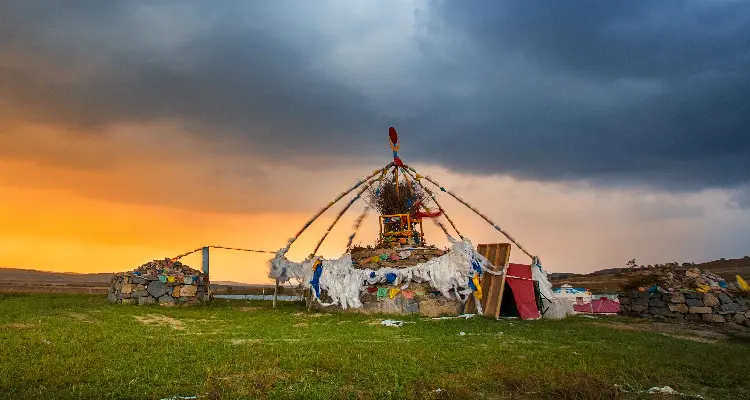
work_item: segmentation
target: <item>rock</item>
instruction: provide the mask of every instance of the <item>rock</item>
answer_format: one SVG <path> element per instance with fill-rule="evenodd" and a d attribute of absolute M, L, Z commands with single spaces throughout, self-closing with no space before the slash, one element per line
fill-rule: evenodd
<path fill-rule="evenodd" d="M 696 314 L 685 314 L 684 317 L 686 320 L 691 321 L 699 321 L 700 319 L 700 315 Z"/>
<path fill-rule="evenodd" d="M 703 314 L 701 317 L 704 322 L 713 323 L 722 323 L 726 322 L 725 318 L 723 316 L 714 314 Z"/>
<path fill-rule="evenodd" d="M 631 300 L 629 297 L 621 296 L 620 295 L 619 300 L 621 305 L 629 305 L 631 304 Z"/>
<path fill-rule="evenodd" d="M 648 306 L 645 305 L 635 304 L 632 307 L 631 305 L 631 309 L 633 313 L 641 313 L 647 310 L 648 310 Z"/>
<path fill-rule="evenodd" d="M 664 302 L 656 298 L 654 298 L 649 301 L 649 306 L 652 307 L 661 308 L 665 306 Z"/>
<path fill-rule="evenodd" d="M 109 292 L 107 299 L 108 302 L 116 303 L 118 300 L 116 292 Z"/>
<path fill-rule="evenodd" d="M 744 314 L 747 319 L 750 320 L 750 310 L 747 311 L 746 310 Z"/>
<path fill-rule="evenodd" d="M 158 298 L 162 296 L 168 292 L 168 288 L 165 284 L 158 281 L 151 281 L 148 285 L 147 289 L 149 294 L 154 297 Z"/>
<path fill-rule="evenodd" d="M 736 314 L 733 318 L 733 322 L 739 325 L 743 325 L 747 320 L 747 318 L 745 318 L 744 314 Z"/>
<path fill-rule="evenodd" d="M 737 302 L 738 306 L 738 312 L 744 312 L 748 310 L 748 307 L 745 305 L 741 305 L 738 303 Z"/>
<path fill-rule="evenodd" d="M 713 312 L 713 309 L 710 307 L 697 307 L 699 306 L 694 307 L 690 306 L 692 307 L 689 307 L 689 313 L 694 314 L 709 314 Z"/>
<path fill-rule="evenodd" d="M 174 298 L 171 296 L 167 294 L 164 295 L 158 298 L 158 302 L 161 304 L 167 304 L 167 303 L 171 304 L 175 302 Z"/>
<path fill-rule="evenodd" d="M 180 296 L 181 286 L 176 286 L 172 292 L 171 296 L 175 298 L 179 298 Z"/>
<path fill-rule="evenodd" d="M 688 298 L 686 294 L 686 302 L 689 307 L 703 307 L 704 305 L 703 300 L 695 298 Z"/>
<path fill-rule="evenodd" d="M 718 306 L 720 303 L 719 299 L 715 296 L 709 293 L 706 293 L 703 298 L 703 303 L 704 301 L 705 306 L 711 307 Z"/>
<path fill-rule="evenodd" d="M 692 270 L 687 270 L 685 273 L 686 276 L 690 278 L 696 278 L 700 277 L 700 272 L 698 269 L 694 269 Z"/>
<path fill-rule="evenodd" d="M 685 303 L 685 298 L 683 294 L 679 292 L 675 293 L 670 296 L 669 302 L 674 303 Z"/>
<path fill-rule="evenodd" d="M 180 297 L 193 297 L 195 296 L 197 291 L 197 286 L 187 285 L 180 288 Z"/>
<path fill-rule="evenodd" d="M 146 279 L 142 277 L 138 276 L 133 276 L 131 279 L 131 283 L 135 284 L 144 285 L 147 283 Z"/>
<path fill-rule="evenodd" d="M 689 311 L 689 307 L 685 304 L 669 304 L 669 310 L 673 312 L 683 313 L 688 313 Z"/>
<path fill-rule="evenodd" d="M 731 303 L 727 304 L 723 304 L 719 306 L 719 313 L 722 314 L 728 314 L 732 313 L 733 314 L 738 312 L 739 310 L 739 305 L 736 303 Z"/>
<path fill-rule="evenodd" d="M 722 304 L 729 304 L 734 302 L 732 298 L 725 293 L 720 293 L 719 296 L 719 300 L 720 300 Z"/>
<path fill-rule="evenodd" d="M 656 307 L 653 307 L 649 308 L 649 313 L 655 316 L 670 317 L 670 318 L 674 315 L 669 310 L 665 308 Z"/>
<path fill-rule="evenodd" d="M 741 298 L 738 297 L 735 301 L 741 306 L 746 306 L 747 301 L 745 299 Z"/>
<path fill-rule="evenodd" d="M 156 301 L 157 300 L 152 297 L 140 297 L 137 299 L 139 305 L 148 304 L 152 304 L 156 302 Z"/>
<path fill-rule="evenodd" d="M 627 305 L 622 305 L 621 303 L 620 309 L 620 313 L 624 315 L 629 315 L 631 312 L 631 307 Z"/>
<path fill-rule="evenodd" d="M 137 290 L 132 293 L 131 297 L 141 297 L 150 296 L 147 290 Z"/>
<path fill-rule="evenodd" d="M 136 299 L 132 298 L 127 298 L 129 299 L 122 299 L 121 304 L 136 304 Z"/>

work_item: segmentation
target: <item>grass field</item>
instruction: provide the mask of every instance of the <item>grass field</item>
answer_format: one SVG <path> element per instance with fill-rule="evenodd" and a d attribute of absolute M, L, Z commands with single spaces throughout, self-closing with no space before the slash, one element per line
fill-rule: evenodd
<path fill-rule="evenodd" d="M 565 399 L 656 398 L 641 392 L 655 386 L 667 385 L 683 393 L 714 399 L 750 398 L 750 342 L 705 331 L 695 335 L 637 321 L 609 318 L 572 318 L 562 321 L 493 321 L 481 318 L 437 321 L 418 317 L 404 318 L 404 327 L 383 327 L 378 317 L 352 314 L 311 314 L 298 304 L 284 304 L 273 310 L 268 303 L 237 301 L 215 301 L 208 305 L 189 308 L 114 305 L 106 303 L 102 295 L 0 295 L 0 399 L 159 399 L 177 396 L 197 396 L 208 398 L 538 398 Z"/>

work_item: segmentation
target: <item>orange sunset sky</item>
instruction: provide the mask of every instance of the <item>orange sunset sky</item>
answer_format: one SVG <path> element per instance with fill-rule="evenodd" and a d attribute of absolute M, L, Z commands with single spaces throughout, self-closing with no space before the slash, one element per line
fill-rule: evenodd
<path fill-rule="evenodd" d="M 402 142 L 400 158 L 486 213 L 541 259 L 547 271 L 582 272 L 623 265 L 632 258 L 644 263 L 741 257 L 750 254 L 749 147 L 746 131 L 747 82 L 734 82 L 744 74 L 706 75 L 690 84 L 685 76 L 703 71 L 689 53 L 662 51 L 660 57 L 673 60 L 672 69 L 658 63 L 643 69 L 618 67 L 630 56 L 650 49 L 629 43 L 627 33 L 590 27 L 586 35 L 600 35 L 611 55 L 595 68 L 564 54 L 597 54 L 603 50 L 590 43 L 556 56 L 546 45 L 557 37 L 542 29 L 518 42 L 520 27 L 507 23 L 501 31 L 477 30 L 458 12 L 436 2 L 398 2 L 387 8 L 366 0 L 357 8 L 326 0 L 313 9 L 301 4 L 292 11 L 251 2 L 210 9 L 195 3 L 121 4 L 112 7 L 55 5 L 44 11 L 19 4 L 10 7 L 0 34 L 0 267 L 77 272 L 127 271 L 153 259 L 170 257 L 207 244 L 276 251 L 318 210 L 346 188 L 392 159 L 387 140 L 388 126 L 396 126 Z M 266 283 L 269 255 L 211 250 L 211 279 Z M 464 234 L 476 244 L 506 241 L 500 234 L 444 193 L 439 197 Z M 360 201 L 342 219 L 321 248 L 323 256 L 336 257 L 342 253 L 353 222 L 364 206 Z M 290 259 L 303 259 L 339 209 L 337 205 L 306 232 L 290 251 Z M 369 215 L 355 242 L 372 243 L 377 232 L 376 217 Z M 440 231 L 426 222 L 427 241 L 444 247 L 448 242 Z M 200 268 L 199 255 L 184 258 L 191 267 Z M 512 260 L 529 261 L 518 249 L 512 249 Z M 557 42 L 557 48 L 589 40 Z M 716 65 L 724 65 L 721 52 L 715 52 Z"/>

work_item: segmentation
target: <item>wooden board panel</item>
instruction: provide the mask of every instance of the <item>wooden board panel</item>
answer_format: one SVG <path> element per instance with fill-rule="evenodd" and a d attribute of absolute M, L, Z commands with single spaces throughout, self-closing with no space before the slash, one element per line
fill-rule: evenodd
<path fill-rule="evenodd" d="M 502 295 L 505 283 L 505 275 L 499 276 L 485 273 L 483 277 L 482 284 L 483 299 L 480 303 L 482 306 L 485 316 L 497 318 L 500 310 Z M 499 270 L 508 264 L 510 255 L 511 245 L 508 243 L 497 243 L 495 244 L 481 244 L 477 246 L 477 251 L 491 262 L 495 270 Z"/>

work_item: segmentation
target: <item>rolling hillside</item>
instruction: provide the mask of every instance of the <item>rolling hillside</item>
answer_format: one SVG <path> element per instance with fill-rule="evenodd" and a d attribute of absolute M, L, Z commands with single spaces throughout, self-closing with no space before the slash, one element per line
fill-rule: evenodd
<path fill-rule="evenodd" d="M 628 278 L 626 272 L 629 268 L 613 268 L 581 275 L 562 273 L 550 275 L 554 287 L 558 287 L 564 284 L 569 284 L 575 287 L 586 287 L 595 292 L 612 292 L 617 291 L 622 283 L 626 282 Z M 724 259 L 691 265 L 690 268 L 694 267 L 714 273 L 730 281 L 735 281 L 735 276 L 739 275 L 746 279 L 750 278 L 750 256 L 738 259 Z"/>

